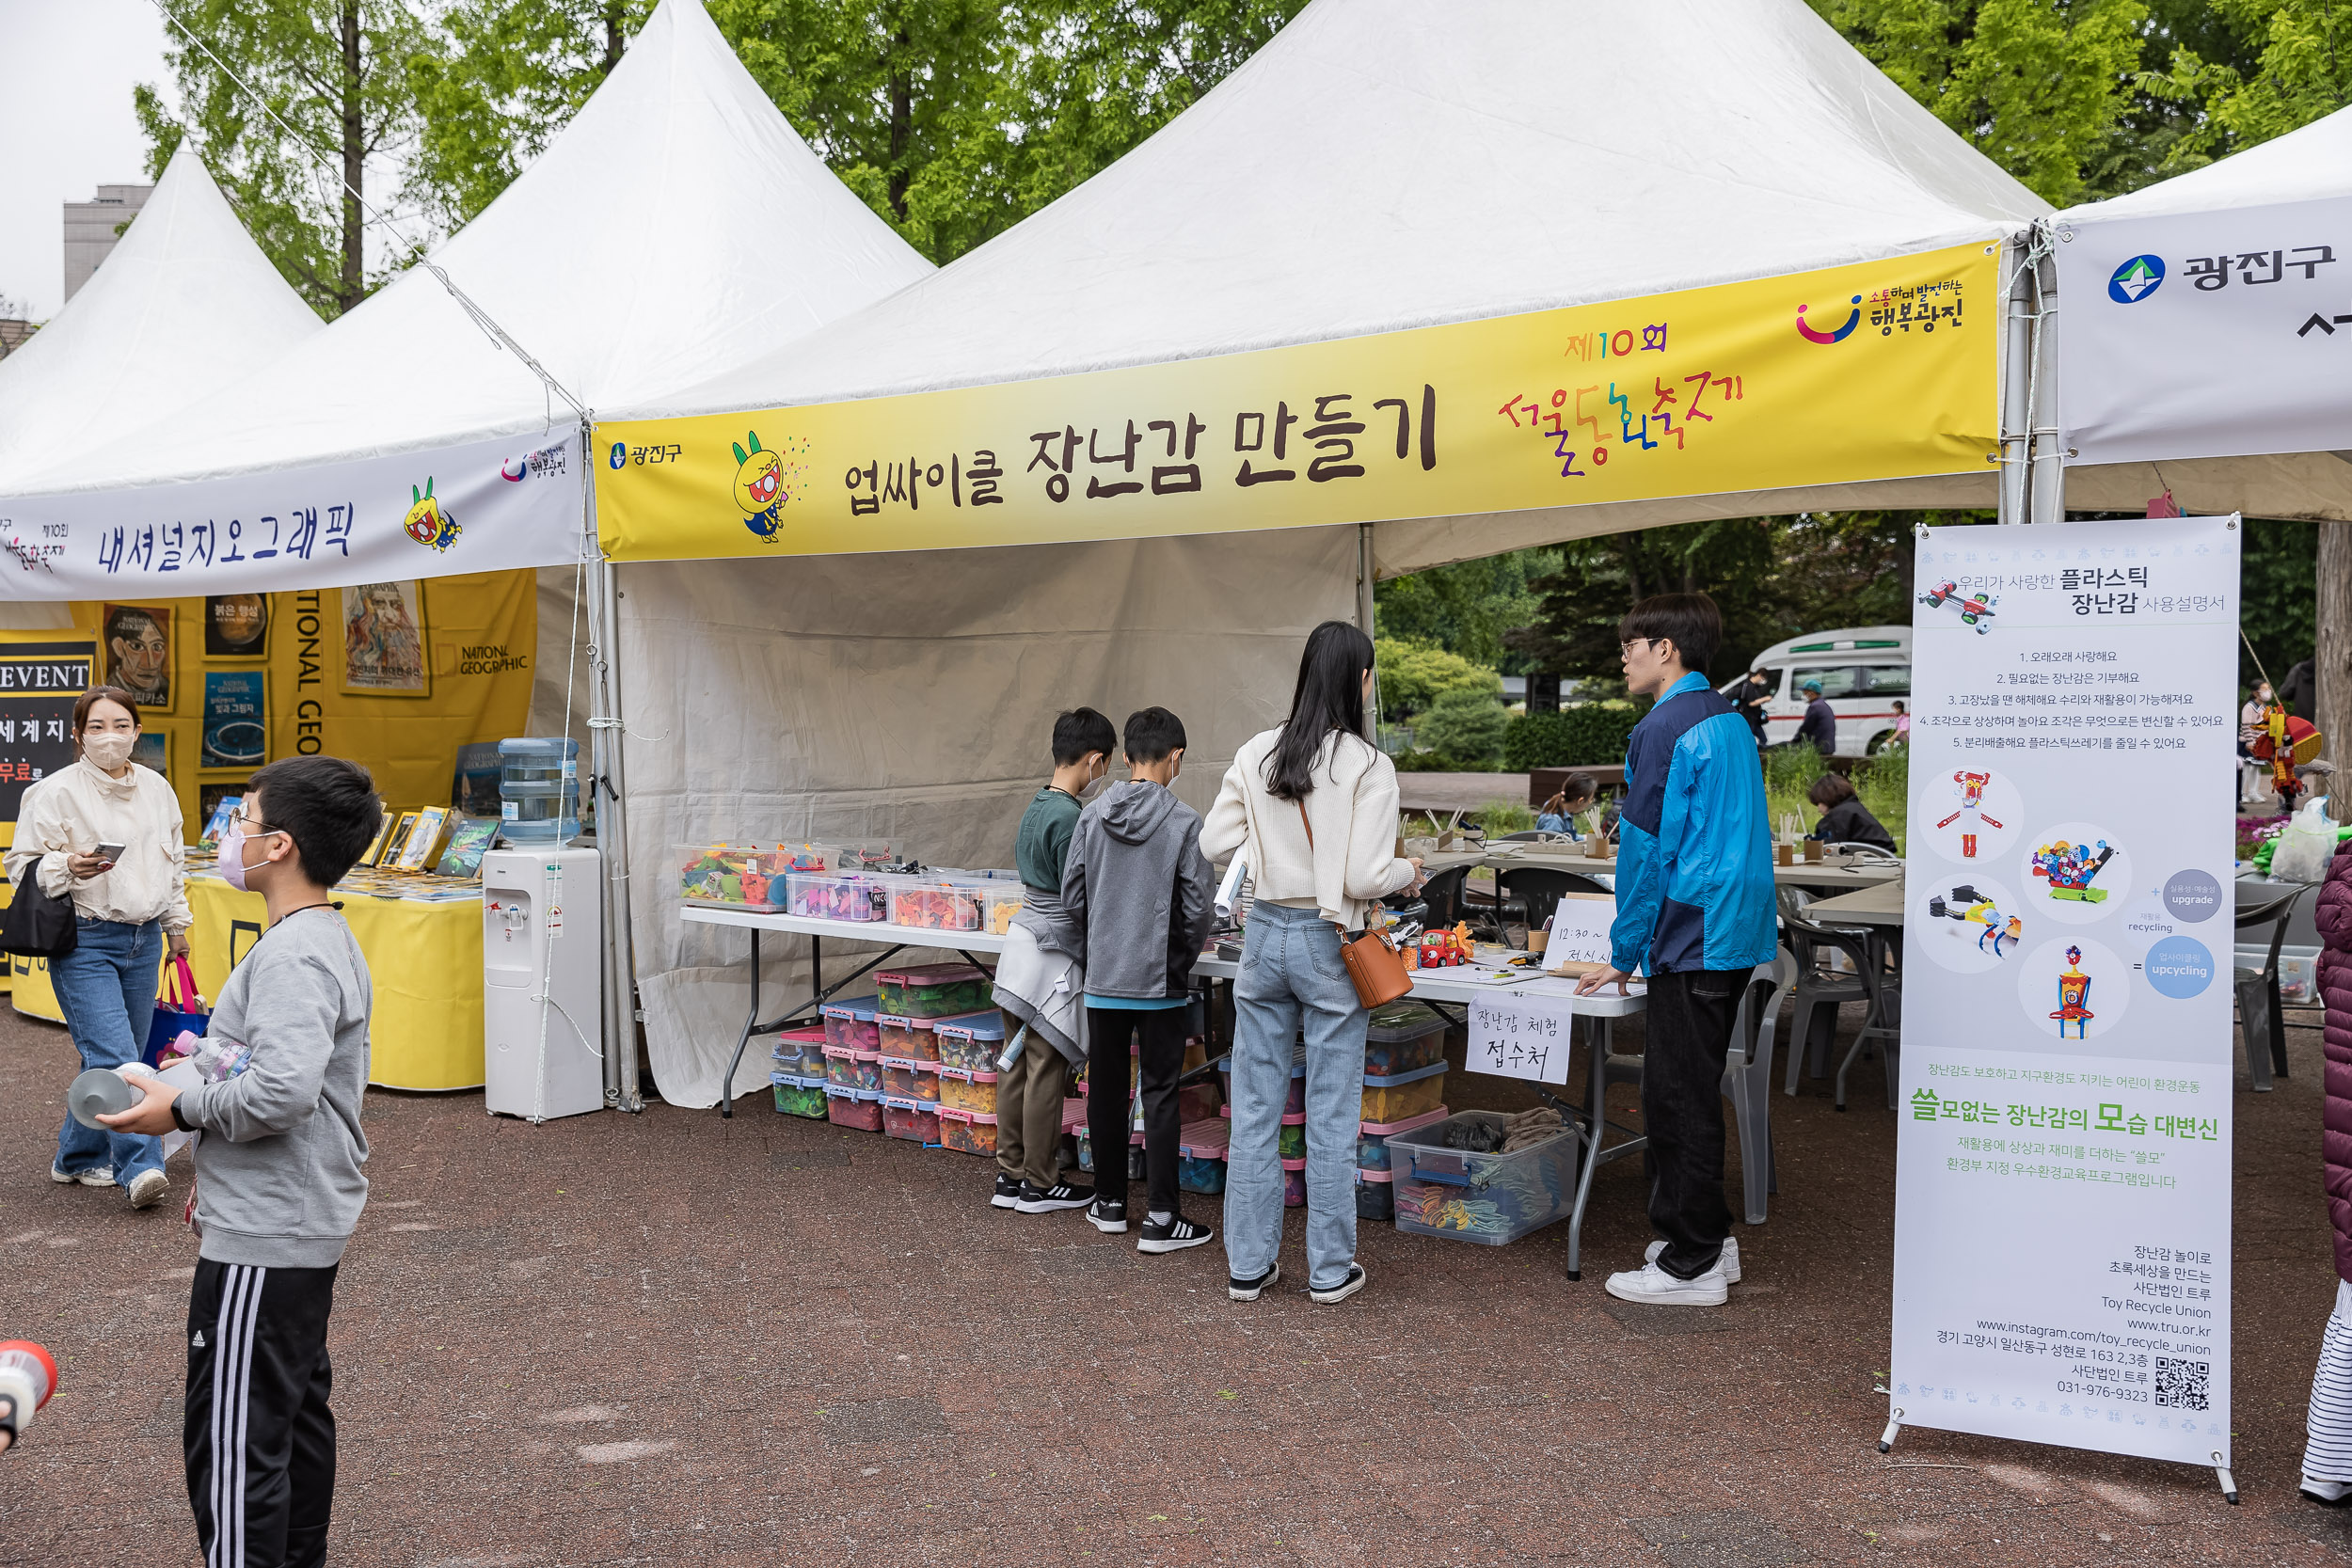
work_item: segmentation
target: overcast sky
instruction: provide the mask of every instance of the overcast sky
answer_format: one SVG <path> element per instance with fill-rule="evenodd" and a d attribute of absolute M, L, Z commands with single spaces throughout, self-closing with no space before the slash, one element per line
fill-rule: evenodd
<path fill-rule="evenodd" d="M 67 200 L 89 200 L 100 183 L 145 183 L 145 146 L 132 108 L 132 87 L 142 81 L 164 85 L 163 23 L 151 0 L 0 0 L 0 293 L 29 305 L 35 321 L 55 315 L 63 299 L 61 205 Z"/>

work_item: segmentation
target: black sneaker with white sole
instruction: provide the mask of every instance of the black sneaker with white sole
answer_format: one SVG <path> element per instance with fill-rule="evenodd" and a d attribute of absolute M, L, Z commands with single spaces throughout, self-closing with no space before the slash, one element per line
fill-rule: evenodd
<path fill-rule="evenodd" d="M 1024 1183 L 1017 1178 L 999 1172 L 995 1177 L 993 1193 L 990 1201 L 993 1208 L 1006 1210 L 1014 1209 L 1022 1194 Z"/>
<path fill-rule="evenodd" d="M 1040 1189 L 1031 1183 L 1024 1182 L 1018 1197 L 1012 1206 L 1016 1212 L 1026 1214 L 1042 1213 L 1085 1207 L 1094 1202 L 1096 1193 L 1090 1188 L 1076 1188 L 1060 1182 L 1049 1189 Z"/>
<path fill-rule="evenodd" d="M 1123 1202 L 1104 1200 L 1097 1197 L 1088 1209 L 1087 1218 L 1097 1229 L 1105 1233 L 1124 1233 L 1128 1227 Z"/>
<path fill-rule="evenodd" d="M 1213 1229 L 1193 1224 L 1180 1216 L 1174 1216 L 1166 1226 L 1153 1223 L 1148 1217 L 1140 1228 L 1137 1249 L 1140 1253 L 1156 1254 L 1174 1252 L 1207 1243 L 1215 1238 Z"/>
<path fill-rule="evenodd" d="M 1317 1304 L 1334 1304 L 1343 1301 L 1360 1291 L 1366 1283 L 1367 1274 L 1361 1265 L 1352 1263 L 1343 1281 L 1338 1285 L 1327 1289 L 1311 1289 L 1309 1292 L 1311 1301 Z"/>
<path fill-rule="evenodd" d="M 1279 1267 L 1278 1261 L 1262 1275 L 1253 1279 L 1246 1280 L 1237 1276 L 1229 1276 L 1229 1299 L 1238 1302 L 1250 1302 L 1258 1300 L 1264 1291 L 1279 1280 Z"/>

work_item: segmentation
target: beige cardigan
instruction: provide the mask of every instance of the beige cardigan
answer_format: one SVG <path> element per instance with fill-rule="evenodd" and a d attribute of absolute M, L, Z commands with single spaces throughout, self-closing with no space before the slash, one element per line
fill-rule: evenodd
<path fill-rule="evenodd" d="M 1262 733 L 1243 746 L 1202 825 L 1200 847 L 1212 862 L 1222 862 L 1244 850 L 1257 897 L 1272 900 L 1313 899 L 1324 916 L 1353 931 L 1363 927 L 1368 904 L 1412 882 L 1413 866 L 1393 853 L 1398 827 L 1399 795 L 1391 760 L 1359 736 L 1333 732 L 1317 759 L 1302 821 L 1299 804 L 1279 800 L 1265 789 L 1265 765 L 1281 733 L 1279 728 Z"/>
<path fill-rule="evenodd" d="M 40 859 L 40 886 L 54 895 L 70 893 L 80 916 L 135 925 L 160 919 L 167 931 L 184 931 L 193 921 L 184 895 L 183 823 L 176 793 L 161 774 L 134 764 L 123 780 L 114 780 L 87 761 L 78 761 L 31 786 L 24 795 L 15 839 L 3 863 L 8 881 L 15 883 L 26 864 Z M 103 842 L 120 842 L 125 850 L 112 870 L 86 879 L 73 879 L 67 863 L 68 852 L 91 852 Z"/>

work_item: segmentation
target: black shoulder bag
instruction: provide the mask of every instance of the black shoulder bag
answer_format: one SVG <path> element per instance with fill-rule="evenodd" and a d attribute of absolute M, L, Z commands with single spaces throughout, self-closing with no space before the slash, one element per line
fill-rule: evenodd
<path fill-rule="evenodd" d="M 38 879 L 40 858 L 34 859 L 17 881 L 10 903 L 0 914 L 0 952 L 55 959 L 73 952 L 78 939 L 77 914 L 71 894 L 53 895 L 41 889 Z"/>

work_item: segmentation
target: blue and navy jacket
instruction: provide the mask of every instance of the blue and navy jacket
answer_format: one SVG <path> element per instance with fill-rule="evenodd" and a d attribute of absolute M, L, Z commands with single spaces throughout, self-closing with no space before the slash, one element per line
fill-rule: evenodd
<path fill-rule="evenodd" d="M 1766 802 L 1757 751 L 1751 729 L 1733 705 L 1694 672 L 1675 684 L 1633 729 L 1629 741 L 1615 889 L 1618 913 L 1612 930 L 1612 965 L 1628 974 L 1644 965 L 1647 973 L 1745 969 L 1772 960 L 1777 947 L 1776 911 Z"/>

